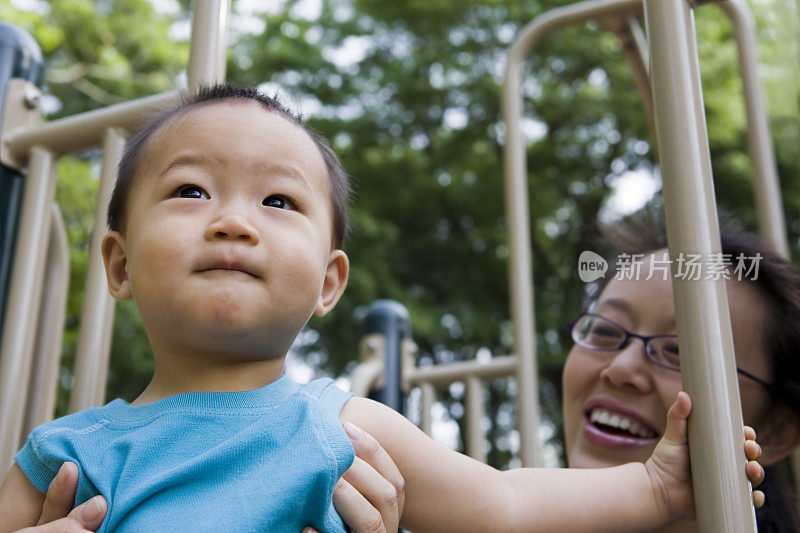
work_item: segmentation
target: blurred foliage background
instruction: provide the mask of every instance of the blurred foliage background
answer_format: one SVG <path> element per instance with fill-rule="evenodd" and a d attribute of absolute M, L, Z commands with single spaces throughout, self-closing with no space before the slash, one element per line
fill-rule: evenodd
<path fill-rule="evenodd" d="M 278 94 L 332 141 L 352 178 L 356 195 L 351 214 L 353 231 L 346 248 L 353 264 L 348 291 L 334 314 L 313 321 L 298 340 L 293 358 L 309 364 L 317 374 L 346 375 L 355 364 L 361 322 L 368 304 L 379 297 L 397 299 L 410 310 L 421 365 L 508 354 L 512 348 L 507 288 L 507 254 L 502 181 L 502 131 L 499 92 L 507 49 L 523 25 L 550 8 L 569 3 L 562 0 L 438 0 L 398 2 L 371 0 L 234 0 L 229 35 L 228 80 Z M 657 168 L 643 111 L 616 37 L 592 25 L 564 31 L 543 41 L 527 64 L 524 82 L 541 394 L 549 464 L 561 461 L 560 372 L 569 347 L 560 330 L 581 311 L 586 291 L 575 272 L 581 250 L 609 251 L 598 241 L 597 222 L 609 223 L 644 205 L 660 203 Z M 191 5 L 186 0 L 5 0 L 0 3 L 0 20 L 25 28 L 41 45 L 46 62 L 47 110 L 50 120 L 185 85 Z M 731 26 L 716 6 L 703 6 L 696 13 L 701 68 L 718 205 L 754 228 L 750 162 L 746 152 L 746 126 Z M 800 255 L 800 62 L 797 0 L 747 0 L 757 20 L 760 54 L 793 257 Z M 57 414 L 66 412 L 98 173 L 97 153 L 61 160 L 57 196 L 66 220 L 72 252 L 71 284 Z M 144 388 L 152 371 L 151 353 L 133 304 L 117 305 L 108 396 L 132 399 Z M 515 466 L 519 437 L 514 430 L 513 383 L 501 380 L 488 387 L 489 462 L 498 467 Z M 457 384 L 441 394 L 438 418 L 461 424 L 463 387 Z M 456 431 L 449 446 L 462 446 Z"/>

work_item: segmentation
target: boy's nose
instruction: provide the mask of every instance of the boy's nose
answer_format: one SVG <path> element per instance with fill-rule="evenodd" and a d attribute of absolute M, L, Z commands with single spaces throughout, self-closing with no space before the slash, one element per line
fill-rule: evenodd
<path fill-rule="evenodd" d="M 254 245 L 258 243 L 258 234 L 254 226 L 243 216 L 237 213 L 226 213 L 216 218 L 208 227 L 205 233 L 205 238 L 210 241 L 218 239 L 242 241 Z"/>

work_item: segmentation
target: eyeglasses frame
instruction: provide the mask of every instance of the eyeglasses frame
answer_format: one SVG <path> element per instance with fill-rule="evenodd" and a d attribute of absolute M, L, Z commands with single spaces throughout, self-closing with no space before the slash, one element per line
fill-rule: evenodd
<path fill-rule="evenodd" d="M 643 341 L 645 349 L 645 356 L 649 362 L 666 369 L 680 373 L 681 369 L 664 364 L 652 358 L 647 349 L 649 341 L 656 338 L 672 337 L 677 339 L 678 335 L 673 334 L 651 335 L 642 335 L 631 332 L 624 327 L 605 316 L 590 312 L 582 312 L 574 321 L 566 324 L 565 325 L 573 342 L 584 348 L 595 351 L 610 352 L 622 350 L 628 345 L 631 339 L 639 339 Z M 617 327 L 625 334 L 625 337 L 617 348 L 604 348 L 583 344 L 575 339 L 573 331 L 576 324 L 585 316 L 596 317 L 607 321 Z M 768 389 L 769 391 L 774 392 L 774 386 L 762 379 L 736 366 L 736 372 L 758 383 Z"/>

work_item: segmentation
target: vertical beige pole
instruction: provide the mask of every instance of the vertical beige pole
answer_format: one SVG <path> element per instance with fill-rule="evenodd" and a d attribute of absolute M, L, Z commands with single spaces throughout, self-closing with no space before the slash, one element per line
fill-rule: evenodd
<path fill-rule="evenodd" d="M 50 225 L 50 205 L 54 194 L 55 180 L 53 169 L 53 154 L 38 146 L 31 148 L 29 172 L 26 181 L 18 234 L 26 237 L 18 239 L 15 250 L 0 355 L 0 442 L 0 470 L 4 471 L 12 462 L 21 438 L 21 428 L 30 376 L 32 355 L 34 343 L 34 327 L 37 321 L 44 268 L 43 255 Z"/>
<path fill-rule="evenodd" d="M 762 237 L 773 245 L 777 252 L 784 257 L 790 256 L 785 225 L 785 220 L 775 158 L 768 121 L 768 117 L 763 90 L 758 71 L 758 49 L 753 16 L 746 4 L 741 0 L 728 0 L 718 4 L 732 22 L 738 50 L 739 68 L 742 80 L 747 120 L 748 145 L 754 172 L 753 185 L 759 227 Z"/>
<path fill-rule="evenodd" d="M 230 7 L 230 0 L 196 0 L 192 26 L 190 56 L 187 75 L 188 79 L 188 86 L 190 93 L 197 92 L 201 85 L 206 85 L 224 81 L 226 66 L 226 32 L 228 15 Z"/>
<path fill-rule="evenodd" d="M 504 85 L 503 112 L 506 128 L 504 163 L 506 176 L 505 193 L 505 207 L 509 232 L 509 247 L 510 251 L 509 266 L 511 315 L 515 328 L 515 354 L 519 361 L 517 376 L 518 389 L 517 396 L 518 423 L 520 434 L 526 437 L 521 439 L 520 458 L 524 467 L 535 467 L 537 462 L 539 414 L 538 409 L 538 374 L 536 365 L 535 327 L 532 270 L 531 241 L 524 139 L 521 133 L 521 120 L 523 109 L 521 90 L 522 59 L 512 46 L 506 69 Z"/>
<path fill-rule="evenodd" d="M 670 254 L 673 261 L 675 311 L 680 339 L 680 349 L 683 383 L 694 401 L 689 423 L 690 447 L 695 500 L 700 532 L 755 532 L 755 517 L 744 466 L 742 418 L 724 279 L 688 281 L 676 276 L 680 252 L 701 254 L 705 263 L 711 254 L 721 250 L 699 73 L 692 11 L 686 0 L 645 0 L 645 13 L 651 53 L 650 68 L 660 158 L 661 162 Z"/>
<path fill-rule="evenodd" d="M 466 383 L 466 400 L 465 402 L 467 421 L 466 427 L 467 433 L 465 440 L 464 438 L 467 455 L 477 460 L 485 463 L 487 458 L 487 453 L 483 428 L 483 421 L 485 413 L 483 384 L 479 377 L 473 376 L 468 376 Z"/>
<path fill-rule="evenodd" d="M 421 403 L 420 428 L 427 436 L 432 436 L 432 407 L 435 401 L 435 389 L 433 385 L 424 381 L 420 386 L 421 392 Z"/>
<path fill-rule="evenodd" d="M 95 202 L 94 223 L 90 247 L 78 340 L 76 350 L 73 385 L 70 397 L 69 411 L 73 412 L 103 403 L 105 390 L 105 377 L 107 373 L 110 346 L 109 341 L 111 336 L 106 333 L 113 327 L 114 301 L 108 291 L 101 251 L 102 240 L 107 231 L 106 214 L 115 181 L 117 167 L 123 151 L 125 142 L 124 132 L 110 127 L 105 134 L 100 178 Z"/>
<path fill-rule="evenodd" d="M 622 53 L 630 69 L 633 80 L 641 97 L 645 116 L 651 133 L 655 138 L 655 128 L 653 119 L 652 93 L 650 88 L 649 69 L 648 61 L 649 57 L 648 46 L 643 31 L 637 18 L 630 14 L 621 25 L 612 29 L 620 40 L 622 47 Z"/>
<path fill-rule="evenodd" d="M 26 405 L 26 410 L 21 435 L 23 439 L 35 427 L 52 419 L 54 414 L 64 326 L 69 283 L 69 249 L 66 232 L 61 214 L 57 205 L 54 202 L 51 206 L 51 225 L 42 294 L 41 310 L 36 328 L 38 335 L 35 344 L 32 372 Z"/>

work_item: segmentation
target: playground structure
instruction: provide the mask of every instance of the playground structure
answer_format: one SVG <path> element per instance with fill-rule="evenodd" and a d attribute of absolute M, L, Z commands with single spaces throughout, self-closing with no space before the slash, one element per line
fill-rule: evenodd
<path fill-rule="evenodd" d="M 482 362 L 465 362 L 422 368 L 415 367 L 407 319 L 399 308 L 384 303 L 360 348 L 362 362 L 352 375 L 352 391 L 362 395 L 383 386 L 383 402 L 399 410 L 401 390 L 419 386 L 422 400 L 421 429 L 431 434 L 431 409 L 437 390 L 459 381 L 466 384 L 467 454 L 486 461 L 481 423 L 484 417 L 483 386 L 488 380 L 515 376 L 522 465 L 535 466 L 537 453 L 538 403 L 525 146 L 521 132 L 522 99 L 520 91 L 522 64 L 539 41 L 562 27 L 594 21 L 619 35 L 659 146 L 670 250 L 692 250 L 706 255 L 719 251 L 720 246 L 691 8 L 688 0 L 595 0 L 562 7 L 540 16 L 523 29 L 509 51 L 503 94 L 504 119 L 506 123 L 505 170 L 506 211 L 508 216 L 511 315 L 515 333 L 515 353 Z M 27 238 L 17 238 L 0 348 L 0 462 L 7 466 L 28 430 L 53 417 L 65 303 L 68 262 L 65 231 L 53 199 L 57 157 L 102 146 L 103 154 L 94 220 L 103 220 L 124 143 L 142 116 L 179 100 L 177 90 L 42 124 L 38 89 L 31 80 L 11 79 L 6 88 L 0 144 L 0 163 L 13 170 L 27 169 L 17 232 Z M 741 414 L 724 282 L 675 283 L 679 326 L 684 386 L 696 401 L 690 428 L 696 503 L 701 531 L 756 531 L 749 490 L 743 469 Z M 745 97 L 756 204 L 762 234 L 782 255 L 788 252 L 775 164 L 757 70 L 753 23 L 743 0 L 724 0 L 717 3 L 734 24 Z M 93 231 L 70 405 L 71 412 L 103 403 L 114 307 L 108 294 L 99 249 L 106 225 L 99 223 Z M 193 19 L 187 90 L 225 79 L 225 32 L 229 8 L 227 0 L 198 0 Z M 706 328 L 688 329 L 683 324 L 698 323 L 701 315 Z M 646 22 L 647 39 L 640 25 Z M 720 478 L 737 482 L 717 483 Z"/>

